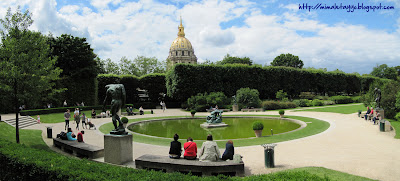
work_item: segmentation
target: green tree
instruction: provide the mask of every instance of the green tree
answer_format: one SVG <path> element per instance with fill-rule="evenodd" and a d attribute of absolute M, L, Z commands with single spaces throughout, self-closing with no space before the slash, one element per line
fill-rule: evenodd
<path fill-rule="evenodd" d="M 282 90 L 279 90 L 276 94 L 276 98 L 280 100 L 285 100 L 283 99 L 287 98 L 287 93 Z"/>
<path fill-rule="evenodd" d="M 398 73 L 395 67 L 390 67 L 386 64 L 380 64 L 382 65 L 377 65 L 377 66 L 373 68 L 372 72 L 370 74 L 373 76 L 383 78 L 391 79 L 396 80 L 398 75 Z"/>
<path fill-rule="evenodd" d="M 120 74 L 126 74 L 135 75 L 139 75 L 139 70 L 136 65 L 137 64 L 134 64 L 132 60 L 130 60 L 124 56 L 120 59 L 119 66 Z"/>
<path fill-rule="evenodd" d="M 300 60 L 298 56 L 294 56 L 294 55 L 287 53 L 289 54 L 282 54 L 278 56 L 272 61 L 271 65 L 274 66 L 282 66 L 298 68 L 302 68 L 304 64 L 302 60 Z"/>
<path fill-rule="evenodd" d="M 166 66 L 166 62 L 160 62 L 154 57 L 137 56 L 133 61 L 138 70 L 138 72 L 137 76 L 141 76 L 152 73 L 165 73 Z"/>
<path fill-rule="evenodd" d="M 13 98 L 16 114 L 16 140 L 19 144 L 19 133 L 18 116 L 19 112 L 18 108 L 20 103 L 26 104 L 28 106 L 41 101 L 43 93 L 52 93 L 58 90 L 54 89 L 54 82 L 58 77 L 61 71 L 60 69 L 55 67 L 56 59 L 49 56 L 50 48 L 47 42 L 47 37 L 38 32 L 34 32 L 27 29 L 33 22 L 28 9 L 22 14 L 19 7 L 13 15 L 9 7 L 5 18 L 0 20 L 2 27 L 0 31 L 2 36 L 0 51 L 0 88 L 8 94 L 1 96 L 9 96 Z"/>
<path fill-rule="evenodd" d="M 112 59 L 108 58 L 105 60 L 101 60 L 100 66 L 102 66 L 101 70 L 102 69 L 104 70 L 104 74 L 114 74 L 118 75 L 121 74 L 119 65 L 111 60 Z"/>
<path fill-rule="evenodd" d="M 101 70 L 96 59 L 97 55 L 93 51 L 89 43 L 86 42 L 86 38 L 75 37 L 67 34 L 64 34 L 59 37 L 50 37 L 49 43 L 52 49 L 51 55 L 57 58 L 56 66 L 62 69 L 61 78 L 59 85 L 67 89 L 57 102 L 61 103 L 65 98 L 69 102 L 76 103 L 85 102 L 87 106 L 96 104 L 95 93 L 95 79 Z"/>
<path fill-rule="evenodd" d="M 251 89 L 247 87 L 248 88 L 242 88 L 236 91 L 236 98 L 238 103 L 240 107 L 258 107 L 261 105 L 261 101 L 259 98 L 259 91 L 256 89 Z"/>
<path fill-rule="evenodd" d="M 228 54 L 227 54 L 222 61 L 216 63 L 219 64 L 243 64 L 252 65 L 253 63 L 253 61 L 248 57 L 237 57 L 233 56 L 233 57 Z"/>

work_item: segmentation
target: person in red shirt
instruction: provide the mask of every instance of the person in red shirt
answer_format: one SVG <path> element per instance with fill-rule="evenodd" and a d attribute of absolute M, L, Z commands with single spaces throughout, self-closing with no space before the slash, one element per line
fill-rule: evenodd
<path fill-rule="evenodd" d="M 186 143 L 184 143 L 184 158 L 189 160 L 193 160 L 196 159 L 197 155 L 197 144 L 195 143 L 191 137 L 188 138 Z"/>
<path fill-rule="evenodd" d="M 77 141 L 80 142 L 85 142 L 83 140 L 83 136 L 84 132 L 83 130 L 77 134 Z"/>

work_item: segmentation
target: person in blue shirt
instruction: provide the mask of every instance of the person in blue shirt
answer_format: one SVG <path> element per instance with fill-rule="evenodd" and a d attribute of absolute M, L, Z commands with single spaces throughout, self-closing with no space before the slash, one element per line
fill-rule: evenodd
<path fill-rule="evenodd" d="M 77 140 L 77 139 L 72 137 L 73 133 L 71 128 L 68 128 L 67 137 L 68 140 L 73 141 Z"/>

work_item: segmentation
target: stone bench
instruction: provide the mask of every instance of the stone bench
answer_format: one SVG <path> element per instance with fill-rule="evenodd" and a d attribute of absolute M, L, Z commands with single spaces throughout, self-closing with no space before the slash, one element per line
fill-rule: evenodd
<path fill-rule="evenodd" d="M 97 146 L 91 145 L 90 145 L 86 143 L 75 141 L 63 140 L 59 138 L 53 138 L 53 144 L 54 146 L 59 148 L 66 152 L 72 153 L 74 155 L 80 157 L 85 157 L 91 159 L 99 158 L 100 157 L 104 157 L 104 149 Z"/>
<path fill-rule="evenodd" d="M 231 110 L 229 109 L 219 109 L 217 110 L 222 110 L 224 112 L 228 112 Z M 206 109 L 207 112 L 211 112 L 217 109 Z"/>
<path fill-rule="evenodd" d="M 258 112 L 258 111 L 262 112 L 264 110 L 261 108 L 251 108 L 249 109 L 241 109 L 242 112 L 246 112 L 244 111 L 251 112 Z"/>
<path fill-rule="evenodd" d="M 187 160 L 182 158 L 180 159 L 172 159 L 167 156 L 149 155 L 147 154 L 135 159 L 136 168 L 141 169 L 149 169 L 171 173 L 170 172 L 192 173 L 192 175 L 201 176 L 215 176 L 219 174 L 233 176 L 244 176 L 244 162 L 239 163 L 235 163 L 232 161 L 222 161 L 222 160 L 215 162 L 200 162 L 198 159 L 194 160 Z"/>

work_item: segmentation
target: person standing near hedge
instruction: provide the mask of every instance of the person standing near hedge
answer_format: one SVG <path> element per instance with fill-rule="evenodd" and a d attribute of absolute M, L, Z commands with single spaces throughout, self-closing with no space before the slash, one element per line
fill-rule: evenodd
<path fill-rule="evenodd" d="M 79 113 L 75 113 L 74 118 L 74 119 L 76 123 L 76 129 L 79 130 L 80 117 Z"/>
<path fill-rule="evenodd" d="M 181 148 L 181 144 L 178 140 L 180 135 L 176 134 L 174 136 L 174 141 L 171 142 L 170 146 L 169 157 L 172 158 L 176 159 L 180 158 L 182 150 Z"/>
<path fill-rule="evenodd" d="M 70 113 L 70 111 L 68 108 L 64 114 L 65 122 L 65 129 L 66 131 L 68 127 L 69 128 Z"/>

